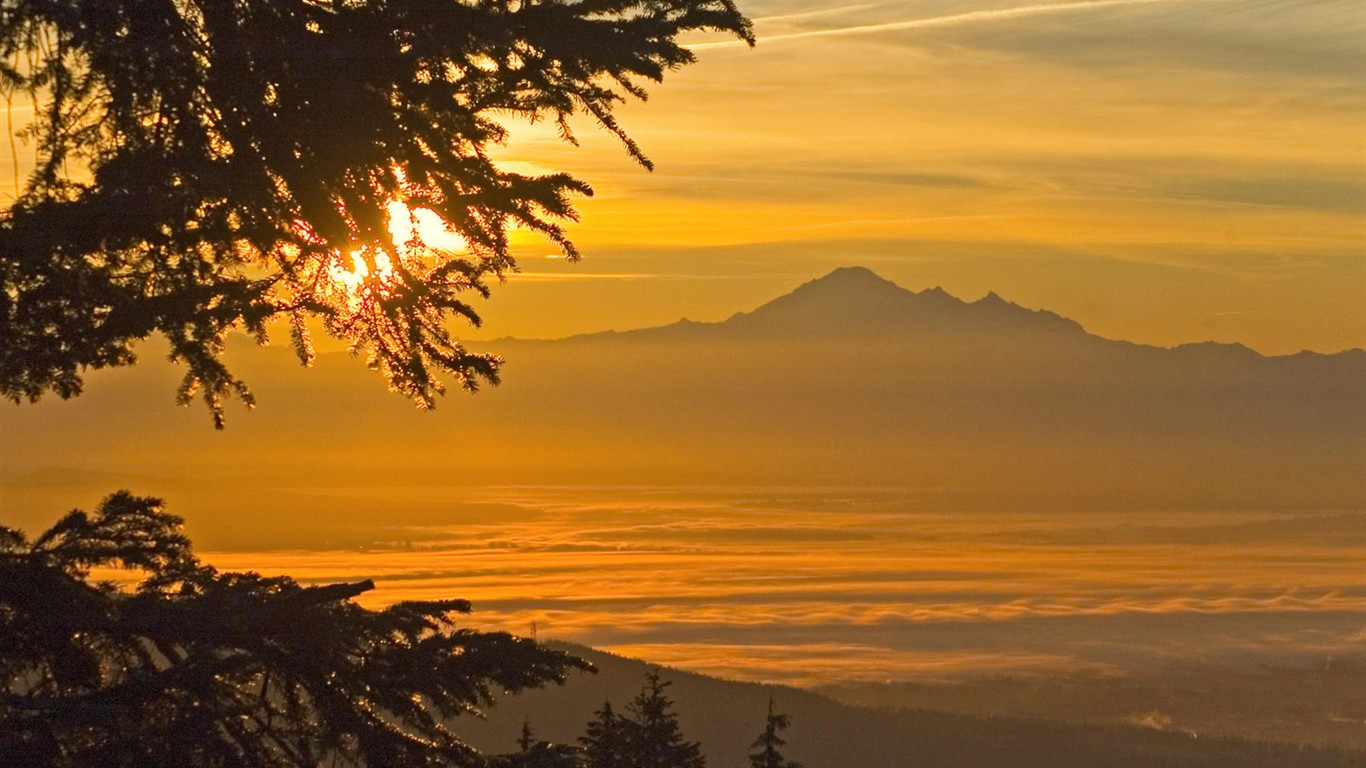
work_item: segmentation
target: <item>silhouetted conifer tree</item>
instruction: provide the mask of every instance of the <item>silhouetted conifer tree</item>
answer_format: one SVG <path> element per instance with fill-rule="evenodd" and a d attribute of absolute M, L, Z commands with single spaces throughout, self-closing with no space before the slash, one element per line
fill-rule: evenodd
<path fill-rule="evenodd" d="M 580 751 L 575 747 L 567 745 L 557 745 L 542 741 L 532 745 L 528 750 L 514 754 L 497 756 L 490 761 L 491 768 L 578 768 L 582 765 Z"/>
<path fill-rule="evenodd" d="M 634 768 L 702 768 L 706 765 L 699 744 L 685 740 L 672 707 L 673 703 L 665 694 L 665 689 L 672 683 L 661 681 L 659 668 L 652 668 L 647 674 L 646 685 L 629 706 L 632 718 L 628 732 L 629 750 Z"/>
<path fill-rule="evenodd" d="M 521 733 L 518 740 L 518 745 L 523 753 L 529 752 L 531 748 L 536 742 L 530 724 L 529 716 L 524 719 Z"/>
<path fill-rule="evenodd" d="M 765 729 L 756 739 L 751 746 L 755 751 L 749 754 L 751 768 L 801 768 L 800 764 L 785 759 L 779 749 L 787 743 L 777 734 L 790 726 L 790 717 L 784 714 L 775 714 L 774 709 L 774 700 L 770 697 Z"/>
<path fill-rule="evenodd" d="M 360 0 L 7 0 L 0 4 L 0 92 L 32 100 L 34 121 L 24 130 L 36 167 L 14 205 L 0 213 L 0 395 L 15 400 L 79 394 L 84 370 L 131 364 L 135 341 L 159 333 L 188 370 L 180 397 L 201 393 L 219 421 L 225 396 L 251 396 L 220 360 L 227 333 L 238 328 L 264 339 L 269 319 L 287 320 L 300 358 L 311 359 L 309 328 L 318 326 L 361 349 L 394 389 L 430 407 L 446 373 L 467 389 L 497 379 L 498 357 L 467 352 L 446 329 L 451 318 L 479 321 L 469 299 L 514 266 L 508 234 L 516 226 L 538 232 L 576 259 L 561 222 L 577 217 L 570 198 L 591 193 L 588 184 L 566 173 L 523 175 L 498 168 L 488 149 L 507 140 L 506 119 L 550 120 L 572 145 L 571 117 L 584 115 L 617 137 L 631 156 L 648 168 L 651 163 L 614 117 L 614 108 L 696 57 L 677 37 L 698 30 L 724 31 L 752 41 L 749 23 L 729 0 L 418 0 L 399 2 Z M 424 246 L 410 237 L 420 210 L 434 212 L 465 245 L 457 250 Z"/>
<path fill-rule="evenodd" d="M 558 745 L 535 739 L 528 719 L 524 720 L 521 733 L 518 739 L 519 752 L 512 754 L 496 756 L 490 762 L 491 768 L 578 768 L 582 765 L 580 749 L 570 745 Z"/>
<path fill-rule="evenodd" d="M 469 610 L 465 601 L 402 602 L 376 612 L 359 607 L 351 599 L 373 587 L 372 582 L 305 587 L 286 577 L 267 578 L 253 573 L 220 573 L 196 561 L 175 517 L 163 512 L 160 501 L 119 492 L 105 499 L 92 516 L 76 510 L 31 542 L 16 530 L 0 527 L 0 765 L 141 768 L 203 766 L 316 766 L 332 760 L 375 766 L 477 766 L 483 759 L 449 730 L 447 720 L 492 703 L 494 691 L 514 691 L 562 680 L 566 670 L 587 663 L 504 633 L 484 633 L 458 627 L 453 617 Z M 129 592 L 89 578 L 92 568 L 137 568 L 143 579 Z"/>
<path fill-rule="evenodd" d="M 635 768 L 630 751 L 630 734 L 633 724 L 616 713 L 613 709 L 609 701 L 605 701 L 602 707 L 595 712 L 595 719 L 587 724 L 585 735 L 579 738 L 583 751 L 585 768 Z"/>

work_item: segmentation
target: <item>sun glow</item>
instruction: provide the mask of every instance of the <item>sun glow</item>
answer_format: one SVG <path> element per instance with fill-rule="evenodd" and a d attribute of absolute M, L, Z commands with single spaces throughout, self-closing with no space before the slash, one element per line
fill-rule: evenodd
<path fill-rule="evenodd" d="M 364 286 L 371 273 L 367 260 L 360 253 L 351 253 L 329 267 L 329 274 L 335 282 L 349 291 L 357 292 Z M 392 277 L 394 272 L 392 262 L 386 253 L 379 252 L 371 256 L 375 263 L 374 273 L 377 280 L 384 281 Z M 345 267 L 345 260 L 350 262 L 350 268 Z"/>
<path fill-rule="evenodd" d="M 424 208 L 410 208 L 402 202 L 394 201 L 388 205 L 390 235 L 396 247 L 403 248 L 413 245 L 423 248 L 452 253 L 464 252 L 468 244 L 464 238 L 452 231 L 447 223 L 434 211 Z"/>
<path fill-rule="evenodd" d="M 450 229 L 448 224 L 434 211 L 424 208 L 411 208 L 400 201 L 391 201 L 386 208 L 389 216 L 388 228 L 391 240 L 401 262 L 418 261 L 433 252 L 444 254 L 457 254 L 465 251 L 468 245 L 465 239 Z M 328 275 L 341 290 L 356 295 L 392 280 L 396 273 L 395 265 L 390 255 L 385 250 L 367 249 L 338 255 L 338 259 L 327 268 Z"/>

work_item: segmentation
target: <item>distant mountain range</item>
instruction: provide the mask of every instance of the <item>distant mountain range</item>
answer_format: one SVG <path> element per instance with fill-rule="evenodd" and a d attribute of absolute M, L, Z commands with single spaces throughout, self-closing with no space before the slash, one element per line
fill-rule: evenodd
<path fill-rule="evenodd" d="M 174 374 L 155 360 L 126 371 L 92 375 L 88 393 L 75 400 L 5 410 L 6 452 L 8 474 L 59 463 L 78 445 L 80 466 L 101 471 L 151 467 L 164 474 L 246 471 L 297 486 L 318 475 L 354 482 L 881 485 L 923 489 L 928 502 L 961 507 L 1197 508 L 1366 507 L 1366 350 L 1267 357 L 1239 345 L 1207 343 L 1161 348 L 1098 338 L 1065 317 L 1012 304 L 994 294 L 966 303 L 938 289 L 909 292 L 860 267 L 839 269 L 751 311 L 718 323 L 679 322 L 665 327 L 538 341 L 505 340 L 482 345 L 506 356 L 505 383 L 471 398 L 452 393 L 434 413 L 419 414 L 346 355 L 324 355 L 314 370 L 302 370 L 284 350 L 238 352 L 236 368 L 256 389 L 260 406 L 254 413 L 230 412 L 227 432 L 212 434 L 200 408 L 173 409 Z"/>
<path fill-rule="evenodd" d="M 747 313 L 713 324 L 684 321 L 660 328 L 588 335 L 550 342 L 511 342 L 496 345 L 508 358 L 508 384 L 480 414 L 525 423 L 522 442 L 562 448 L 551 452 L 569 469 L 575 456 L 606 458 L 610 473 L 589 462 L 575 468 L 597 477 L 612 473 L 698 482 L 774 481 L 840 485 L 870 483 L 931 488 L 956 498 L 991 503 L 1103 506 L 1359 506 L 1366 502 L 1366 351 L 1266 357 L 1240 345 L 1205 343 L 1167 349 L 1099 338 L 1058 314 L 1019 307 L 993 294 L 970 304 L 937 289 L 909 292 L 861 268 L 843 268 Z"/>
<path fill-rule="evenodd" d="M 165 494 L 202 550 L 364 546 L 400 527 L 453 525 L 465 520 L 512 520 L 527 510 L 458 498 L 398 507 L 358 493 L 342 502 L 300 489 L 478 484 L 706 484 L 844 486 L 914 488 L 927 509 L 1366 508 L 1366 351 L 1265 357 L 1240 345 L 1196 344 L 1167 349 L 1099 338 L 1057 314 L 1023 308 L 994 295 L 967 303 L 936 289 L 911 293 L 863 269 L 847 267 L 721 323 L 678 322 L 669 326 L 545 341 L 503 340 L 485 346 L 508 357 L 504 385 L 471 398 L 452 393 L 434 413 L 419 413 L 346 354 L 323 355 L 313 370 L 301 369 L 285 349 L 238 351 L 231 362 L 257 393 L 256 411 L 230 410 L 227 431 L 215 433 L 203 408 L 172 406 L 178 371 L 148 352 L 134 369 L 95 373 L 82 397 L 0 410 L 0 512 L 4 523 L 37 532 L 61 512 L 125 485 L 140 493 Z M 1129 728 L 852 707 L 809 693 L 670 672 L 684 730 L 707 746 L 713 768 L 740 766 L 772 694 L 793 719 L 789 756 L 811 768 L 919 766 L 1360 766 L 1361 755 Z M 525 716 L 543 739 L 572 740 L 607 695 L 620 709 L 640 687 L 644 665 L 576 647 L 603 670 L 568 686 L 509 699 L 485 722 L 459 721 L 456 730 L 491 752 L 510 751 Z"/>
<path fill-rule="evenodd" d="M 963 302 L 937 287 L 917 293 L 902 288 L 864 267 L 844 267 L 803 285 L 749 313 L 738 313 L 722 323 L 706 324 L 683 321 L 672 326 L 629 332 L 635 335 L 654 335 L 688 329 L 779 339 L 799 336 L 809 338 L 910 337 L 949 333 L 955 335 L 1008 332 L 1083 333 L 1081 325 L 1050 312 L 1029 310 L 1006 301 L 993 292 L 977 302 Z M 609 332 L 595 336 L 622 335 Z"/>

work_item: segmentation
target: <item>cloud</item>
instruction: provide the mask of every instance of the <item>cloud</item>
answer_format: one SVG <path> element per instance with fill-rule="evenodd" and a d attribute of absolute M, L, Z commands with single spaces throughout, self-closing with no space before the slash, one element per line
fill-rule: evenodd
<path fill-rule="evenodd" d="M 704 669 L 713 674 L 730 679 L 812 686 L 833 682 L 956 679 L 1012 674 L 1100 672 L 1111 671 L 1106 665 L 1094 665 L 1070 656 L 1047 653 L 983 651 L 968 649 L 956 652 L 890 649 L 886 647 L 855 643 L 822 642 L 774 644 L 694 643 L 643 643 L 612 645 L 601 649 L 627 657 L 648 659 L 655 663 L 688 669 Z"/>
<path fill-rule="evenodd" d="M 552 282 L 575 281 L 630 281 L 711 280 L 732 279 L 736 276 L 713 274 L 683 274 L 635 273 L 573 272 L 538 272 L 525 270 L 506 274 L 505 278 L 510 282 Z"/>
<path fill-rule="evenodd" d="M 994 187 L 993 183 L 979 177 L 963 174 L 924 172 L 913 172 L 889 170 L 885 171 L 841 170 L 837 172 L 846 179 L 889 185 L 943 188 L 966 188 L 973 189 Z M 833 169 L 825 169 L 825 174 L 830 174 Z"/>
<path fill-rule="evenodd" d="M 218 568 L 291 574 L 309 584 L 374 579 L 380 587 L 362 598 L 376 607 L 408 599 L 470 598 L 476 610 L 461 625 L 524 632 L 535 621 L 544 636 L 582 641 L 715 673 L 808 683 L 879 677 L 902 679 L 1152 662 L 1179 643 L 1189 655 L 1325 654 L 1360 644 L 1366 589 L 1343 565 L 1360 561 L 1362 514 L 1237 513 L 1055 514 L 938 512 L 917 494 L 851 498 L 847 492 L 747 491 L 400 487 L 317 491 L 328 508 L 344 518 L 358 505 L 435 506 L 458 499 L 457 517 L 446 525 L 434 516 L 408 522 L 405 532 L 429 531 L 416 546 L 380 551 L 207 552 L 204 558 Z M 1296 562 L 1292 589 L 1281 563 Z"/>
<path fill-rule="evenodd" d="M 1296 209 L 1320 213 L 1356 216 L 1366 213 L 1366 184 L 1359 167 L 1343 158 L 1337 162 L 1303 162 L 1264 160 L 1260 162 L 1187 154 L 1150 153 L 1130 155 L 1039 153 L 982 157 L 982 171 L 988 171 L 1000 189 L 1012 188 L 1022 192 L 1037 190 L 1078 198 L 1109 199 L 1134 203 L 1217 204 Z"/>
<path fill-rule="evenodd" d="M 1362 95 L 1358 85 L 1366 74 L 1366 6 L 1352 0 L 1323 0 L 1313 3 L 1284 3 L 1265 0 L 1096 0 L 1088 2 L 1037 3 L 1008 8 L 966 8 L 957 12 L 914 19 L 888 18 L 891 3 L 810 10 L 758 20 L 760 45 L 918 30 L 944 30 L 943 35 L 902 35 L 884 40 L 962 62 L 970 51 L 1005 54 L 1018 65 L 1023 58 L 1059 65 L 1098 77 L 1159 78 L 1175 70 L 1219 72 L 1243 82 L 1252 74 L 1319 84 L 1330 90 L 1316 97 L 1348 103 L 1359 110 Z M 1260 82 L 1261 89 L 1270 100 L 1307 95 L 1276 92 Z M 694 46 L 701 49 L 734 45 L 738 41 L 713 41 Z M 1206 99 L 1224 99 L 1227 95 L 1206 90 Z M 887 64 L 888 75 L 902 75 L 900 69 Z"/>
<path fill-rule="evenodd" d="M 878 7 L 879 3 L 866 3 L 855 5 L 851 5 L 829 8 L 821 8 L 800 12 L 754 17 L 753 22 L 760 25 L 778 22 L 785 22 L 800 21 L 837 15 L 844 15 L 849 13 Z"/>
<path fill-rule="evenodd" d="M 693 164 L 688 174 L 661 173 L 645 179 L 626 179 L 622 186 L 636 194 L 706 202 L 743 200 L 782 203 L 825 203 L 831 205 L 846 205 L 853 200 L 899 194 L 948 192 L 971 193 L 999 189 L 998 182 L 986 177 L 931 168 L 904 168 L 888 162 L 880 170 L 853 161 L 842 166 L 825 163 L 813 163 L 807 158 L 775 157 L 770 162 L 749 166 Z"/>
<path fill-rule="evenodd" d="M 1240 205 L 1295 208 L 1356 215 L 1366 214 L 1366 180 L 1359 177 L 1329 177 L 1319 174 L 1308 173 L 1294 176 L 1270 176 L 1252 175 L 1240 178 L 1217 177 L 1209 178 L 1194 177 L 1176 180 L 1163 186 L 1163 192 L 1172 198 L 1197 200 Z"/>
<path fill-rule="evenodd" d="M 1148 77 L 1173 70 L 1222 72 L 1244 82 L 1251 75 L 1285 77 L 1332 87 L 1336 99 L 1347 91 L 1359 94 L 1358 84 L 1366 74 L 1366 6 L 1346 0 L 1326 0 L 1310 5 L 1258 2 L 1210 2 L 1184 3 L 1163 11 L 1126 16 L 1125 23 L 1072 24 L 1041 17 L 1035 23 L 1011 25 L 1008 30 L 989 26 L 953 37 L 954 42 L 981 50 L 992 50 L 1087 71 Z M 1259 83 L 1264 99 L 1304 98 L 1305 92 L 1269 88 L 1265 81 Z M 1206 91 L 1204 98 L 1214 103 L 1225 95 Z"/>
<path fill-rule="evenodd" d="M 1001 21 L 1043 15 L 1078 12 L 1118 6 L 1146 5 L 1162 3 L 1189 2 L 1194 0 L 1084 0 L 1080 2 L 1046 3 L 1012 8 L 980 10 L 926 18 L 811 30 L 771 35 L 760 35 L 760 41 L 764 44 L 783 41 L 865 34 L 926 28 L 948 27 L 986 22 Z M 742 41 L 718 41 L 690 45 L 693 50 L 744 45 Z M 817 16 L 817 11 L 790 16 L 808 18 Z M 843 9 L 862 8 L 869 6 L 854 6 Z"/>

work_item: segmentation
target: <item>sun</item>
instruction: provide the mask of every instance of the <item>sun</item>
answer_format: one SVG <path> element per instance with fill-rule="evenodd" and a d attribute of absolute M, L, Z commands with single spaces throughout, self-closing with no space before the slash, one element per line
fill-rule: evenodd
<path fill-rule="evenodd" d="M 466 252 L 469 243 L 452 229 L 436 212 L 426 208 L 412 208 L 400 201 L 392 201 L 387 206 L 389 235 L 400 261 L 404 263 L 416 263 L 433 254 L 450 255 Z M 327 273 L 332 282 L 343 292 L 359 298 L 362 294 L 378 290 L 382 292 L 385 284 L 393 280 L 396 274 L 395 263 L 388 252 L 378 249 L 368 249 L 338 255 L 338 259 L 328 266 Z"/>
<path fill-rule="evenodd" d="M 401 249 L 409 245 L 415 245 L 419 247 L 447 253 L 459 253 L 467 250 L 468 244 L 463 237 L 452 231 L 447 223 L 435 212 L 426 208 L 410 208 L 401 201 L 393 201 L 388 204 L 387 208 L 389 216 L 389 231 L 394 244 Z"/>

